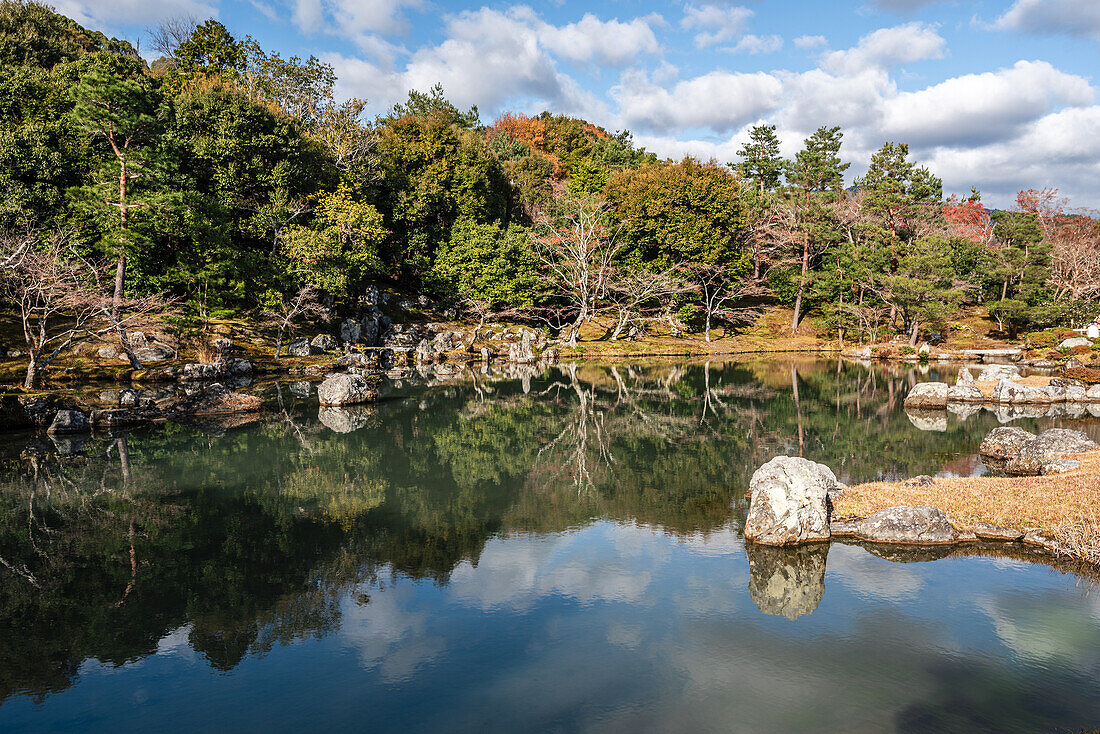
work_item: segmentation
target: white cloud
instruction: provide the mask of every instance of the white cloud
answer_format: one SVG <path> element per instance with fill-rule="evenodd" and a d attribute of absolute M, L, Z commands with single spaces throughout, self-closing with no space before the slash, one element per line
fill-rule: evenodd
<path fill-rule="evenodd" d="M 99 29 L 114 27 L 123 22 L 130 25 L 155 24 L 167 18 L 192 15 L 199 18 L 217 17 L 218 13 L 216 0 L 212 4 L 201 0 L 60 0 L 51 3 L 59 12 L 72 18 L 83 25 Z"/>
<path fill-rule="evenodd" d="M 879 29 L 862 37 L 856 46 L 850 49 L 826 53 L 822 60 L 822 67 L 835 73 L 854 74 L 869 68 L 888 68 L 933 58 L 943 58 L 946 42 L 933 26 L 915 22 L 898 26 Z"/>
<path fill-rule="evenodd" d="M 775 110 L 780 103 L 782 84 L 776 76 L 762 72 L 746 73 L 716 71 L 693 79 L 679 82 L 668 90 L 653 84 L 643 73 L 626 73 L 611 91 L 611 96 L 619 105 L 620 116 L 630 126 L 641 126 L 654 131 L 665 132 L 677 129 L 708 128 L 718 132 L 728 132 Z"/>
<path fill-rule="evenodd" d="M 617 19 L 602 21 L 594 15 L 586 14 L 580 21 L 559 27 L 544 23 L 538 23 L 539 38 L 542 45 L 557 56 L 574 61 L 597 61 L 604 65 L 619 66 L 627 64 L 643 53 L 656 53 L 660 47 L 650 24 L 660 18 L 637 18 L 624 23 Z"/>
<path fill-rule="evenodd" d="M 782 37 L 775 35 L 765 36 L 763 37 L 750 34 L 742 37 L 737 44 L 727 50 L 736 53 L 743 53 L 753 55 L 771 53 L 778 51 L 783 47 L 784 43 Z"/>
<path fill-rule="evenodd" d="M 802 49 L 809 49 L 822 48 L 828 45 L 825 36 L 819 35 L 804 35 L 795 38 L 793 42 L 796 47 Z"/>
<path fill-rule="evenodd" d="M 681 21 L 681 27 L 687 30 L 699 30 L 694 39 L 696 46 L 702 48 L 730 40 L 741 35 L 749 18 L 753 15 L 752 11 L 741 6 L 724 7 L 713 5 L 694 6 L 690 5 L 685 8 L 684 16 Z"/>
<path fill-rule="evenodd" d="M 942 1 L 943 0 L 873 0 L 873 4 L 878 7 L 896 12 L 911 12 Z"/>
<path fill-rule="evenodd" d="M 293 21 L 305 33 L 324 33 L 355 40 L 366 34 L 378 33 L 387 34 L 404 33 L 408 28 L 408 23 L 404 16 L 406 10 L 420 7 L 423 0 L 293 0 Z"/>
<path fill-rule="evenodd" d="M 916 92 L 904 93 L 886 102 L 882 127 L 885 137 L 909 142 L 915 145 L 966 145 L 1005 139 L 1019 133 L 1022 126 L 1064 106 L 1085 106 L 1093 103 L 1094 93 L 1087 79 L 1059 71 L 1046 62 L 1019 61 L 1014 67 L 993 72 L 960 76 Z"/>
<path fill-rule="evenodd" d="M 1017 0 L 993 25 L 997 28 L 1032 33 L 1061 34 L 1085 37 L 1100 40 L 1100 4 L 1094 0 Z"/>

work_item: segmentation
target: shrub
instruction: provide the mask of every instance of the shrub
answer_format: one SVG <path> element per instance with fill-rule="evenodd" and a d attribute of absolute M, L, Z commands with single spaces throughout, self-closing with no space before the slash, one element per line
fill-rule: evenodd
<path fill-rule="evenodd" d="M 1091 385 L 1096 384 L 1100 384 L 1100 369 L 1089 367 L 1075 367 L 1064 370 L 1063 377 L 1076 380 Z"/>

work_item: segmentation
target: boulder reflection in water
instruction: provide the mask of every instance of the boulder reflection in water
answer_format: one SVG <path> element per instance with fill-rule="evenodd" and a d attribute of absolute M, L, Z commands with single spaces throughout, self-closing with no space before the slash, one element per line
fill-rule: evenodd
<path fill-rule="evenodd" d="M 776 547 L 747 543 L 746 548 L 750 571 L 748 590 L 751 598 L 762 613 L 786 617 L 792 620 L 813 613 L 819 605 L 824 594 L 824 579 L 829 543 L 823 543 L 793 547 Z"/>

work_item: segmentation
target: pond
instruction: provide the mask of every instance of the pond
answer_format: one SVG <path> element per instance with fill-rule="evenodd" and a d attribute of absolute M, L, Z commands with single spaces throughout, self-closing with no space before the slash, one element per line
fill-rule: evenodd
<path fill-rule="evenodd" d="M 1100 419 L 1080 415 L 907 415 L 900 406 L 910 384 L 949 373 L 845 362 L 777 361 L 568 365 L 526 372 L 393 375 L 378 406 L 320 411 L 307 383 L 257 385 L 274 410 L 258 421 L 232 420 L 55 441 L 34 434 L 6 435 L 0 458 L 0 732 L 522 731 L 971 732 L 1079 731 L 1100 726 L 1100 587 L 1030 551 L 972 547 L 936 553 L 836 543 L 793 550 L 745 547 L 741 534 L 747 481 L 756 467 L 776 454 L 799 454 L 830 465 L 844 482 L 929 474 L 981 474 L 976 448 L 987 431 L 1007 419 L 1025 428 L 1075 427 L 1100 438 Z"/>

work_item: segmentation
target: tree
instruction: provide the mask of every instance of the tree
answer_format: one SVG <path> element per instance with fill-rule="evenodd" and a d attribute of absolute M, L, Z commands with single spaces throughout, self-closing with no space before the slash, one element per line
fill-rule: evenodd
<path fill-rule="evenodd" d="M 668 310 L 667 301 L 672 297 L 692 291 L 694 287 L 683 278 L 683 273 L 674 267 L 661 272 L 653 272 L 637 268 L 615 267 L 608 279 L 606 290 L 608 304 L 615 313 L 616 324 L 610 337 L 612 341 L 618 340 L 624 330 L 633 320 L 650 318 Z"/>
<path fill-rule="evenodd" d="M 792 329 L 797 330 L 801 321 L 803 300 L 809 285 L 809 273 L 812 260 L 839 241 L 839 235 L 831 220 L 830 205 L 840 196 L 843 186 L 843 174 L 850 164 L 841 162 L 839 155 L 843 137 L 839 127 L 822 127 L 805 140 L 803 149 L 797 153 L 788 177 L 799 200 L 794 203 L 794 209 L 786 214 L 775 229 L 787 239 L 797 230 L 801 236 L 800 270 L 792 318 Z"/>
<path fill-rule="evenodd" d="M 920 167 L 908 160 L 909 150 L 908 144 L 887 142 L 873 155 L 867 173 L 856 182 L 857 188 L 867 194 L 864 203 L 867 210 L 879 218 L 883 226 L 903 238 L 910 236 L 917 219 L 924 215 L 927 208 L 939 205 L 942 195 L 942 182 L 924 167 Z"/>
<path fill-rule="evenodd" d="M 952 244 L 939 237 L 928 237 L 918 239 L 909 244 L 899 261 L 896 274 L 885 276 L 883 280 L 888 291 L 886 297 L 901 310 L 910 334 L 909 345 L 916 346 L 921 325 L 941 325 L 952 309 L 964 297 L 961 288 L 964 284 L 958 278 L 951 265 Z"/>
<path fill-rule="evenodd" d="M 117 175 L 117 196 L 104 199 L 102 203 L 118 211 L 117 226 L 112 233 L 112 247 L 117 258 L 111 321 L 121 325 L 127 258 L 134 245 L 130 232 L 131 211 L 146 206 L 146 202 L 133 200 L 130 195 L 132 181 L 144 175 L 143 167 L 149 154 L 147 144 L 155 132 L 157 100 L 151 83 L 138 62 L 122 57 L 97 54 L 90 58 L 91 66 L 69 93 L 73 101 L 72 116 L 78 125 L 90 135 L 103 139 L 108 143 Z M 135 369 L 141 365 L 130 348 L 125 332 L 120 329 L 119 338 Z"/>
<path fill-rule="evenodd" d="M 760 307 L 754 306 L 731 307 L 731 304 L 748 298 L 763 297 L 767 292 L 766 287 L 757 280 L 746 278 L 747 263 L 743 260 L 732 263 L 727 262 L 711 263 L 688 263 L 683 268 L 699 293 L 704 313 L 704 332 L 706 341 L 711 342 L 712 321 L 720 319 L 728 323 L 750 320 L 760 313 Z"/>
<path fill-rule="evenodd" d="M 613 274 L 613 263 L 623 246 L 618 236 L 618 229 L 609 227 L 606 204 L 592 199 L 575 199 L 563 203 L 563 213 L 555 222 L 547 217 L 538 224 L 533 241 L 535 253 L 549 275 L 549 295 L 564 300 L 572 317 L 568 339 L 570 346 L 576 345 L 581 325 L 596 315 Z"/>
<path fill-rule="evenodd" d="M 126 322 L 146 315 L 164 306 L 158 297 L 150 297 L 126 302 L 128 312 L 120 321 L 113 316 L 116 302 L 109 288 L 104 287 L 100 269 L 96 264 L 82 258 L 71 243 L 62 235 L 54 235 L 43 240 L 37 232 L 29 231 L 19 234 L 8 231 L 0 235 L 0 286 L 4 295 L 18 310 L 28 354 L 28 362 L 23 383 L 25 389 L 34 389 L 43 371 L 65 350 L 110 331 L 123 331 Z"/>
<path fill-rule="evenodd" d="M 244 68 L 247 58 L 243 48 L 219 21 L 208 19 L 194 28 L 190 36 L 176 47 L 174 54 L 176 61 L 176 72 L 187 80 L 193 80 L 201 76 L 215 76 L 230 80 L 238 78 Z"/>
<path fill-rule="evenodd" d="M 179 47 L 190 40 L 198 27 L 198 19 L 192 15 L 181 15 L 163 19 L 154 30 L 149 31 L 151 48 L 165 58 L 174 58 Z"/>
<path fill-rule="evenodd" d="M 749 141 L 736 153 L 742 160 L 738 163 L 728 165 L 736 169 L 743 179 L 754 183 L 761 196 L 778 188 L 787 164 L 779 154 L 780 141 L 776 135 L 776 125 L 757 125 L 749 130 Z"/>
<path fill-rule="evenodd" d="M 279 296 L 277 302 L 262 311 L 267 324 L 277 330 L 274 358 L 280 359 L 284 335 L 293 333 L 295 319 L 303 318 L 317 318 L 325 314 L 327 310 L 317 301 L 318 291 L 312 286 L 307 285 L 301 288 L 291 296 Z"/>
<path fill-rule="evenodd" d="M 435 287 L 452 299 L 470 304 L 482 304 L 481 312 L 486 314 L 506 309 L 526 309 L 533 307 L 540 282 L 537 270 L 538 261 L 532 249 L 529 231 L 517 225 L 511 225 L 506 229 L 497 224 L 478 223 L 467 219 L 460 219 L 452 229 L 450 238 L 437 253 L 429 278 Z"/>
<path fill-rule="evenodd" d="M 446 98 L 442 85 L 437 83 L 426 93 L 411 89 L 405 103 L 395 104 L 390 115 L 391 120 L 405 117 L 426 118 L 434 118 L 446 124 L 466 129 L 477 127 L 480 117 L 476 104 L 467 111 L 462 112 Z"/>

